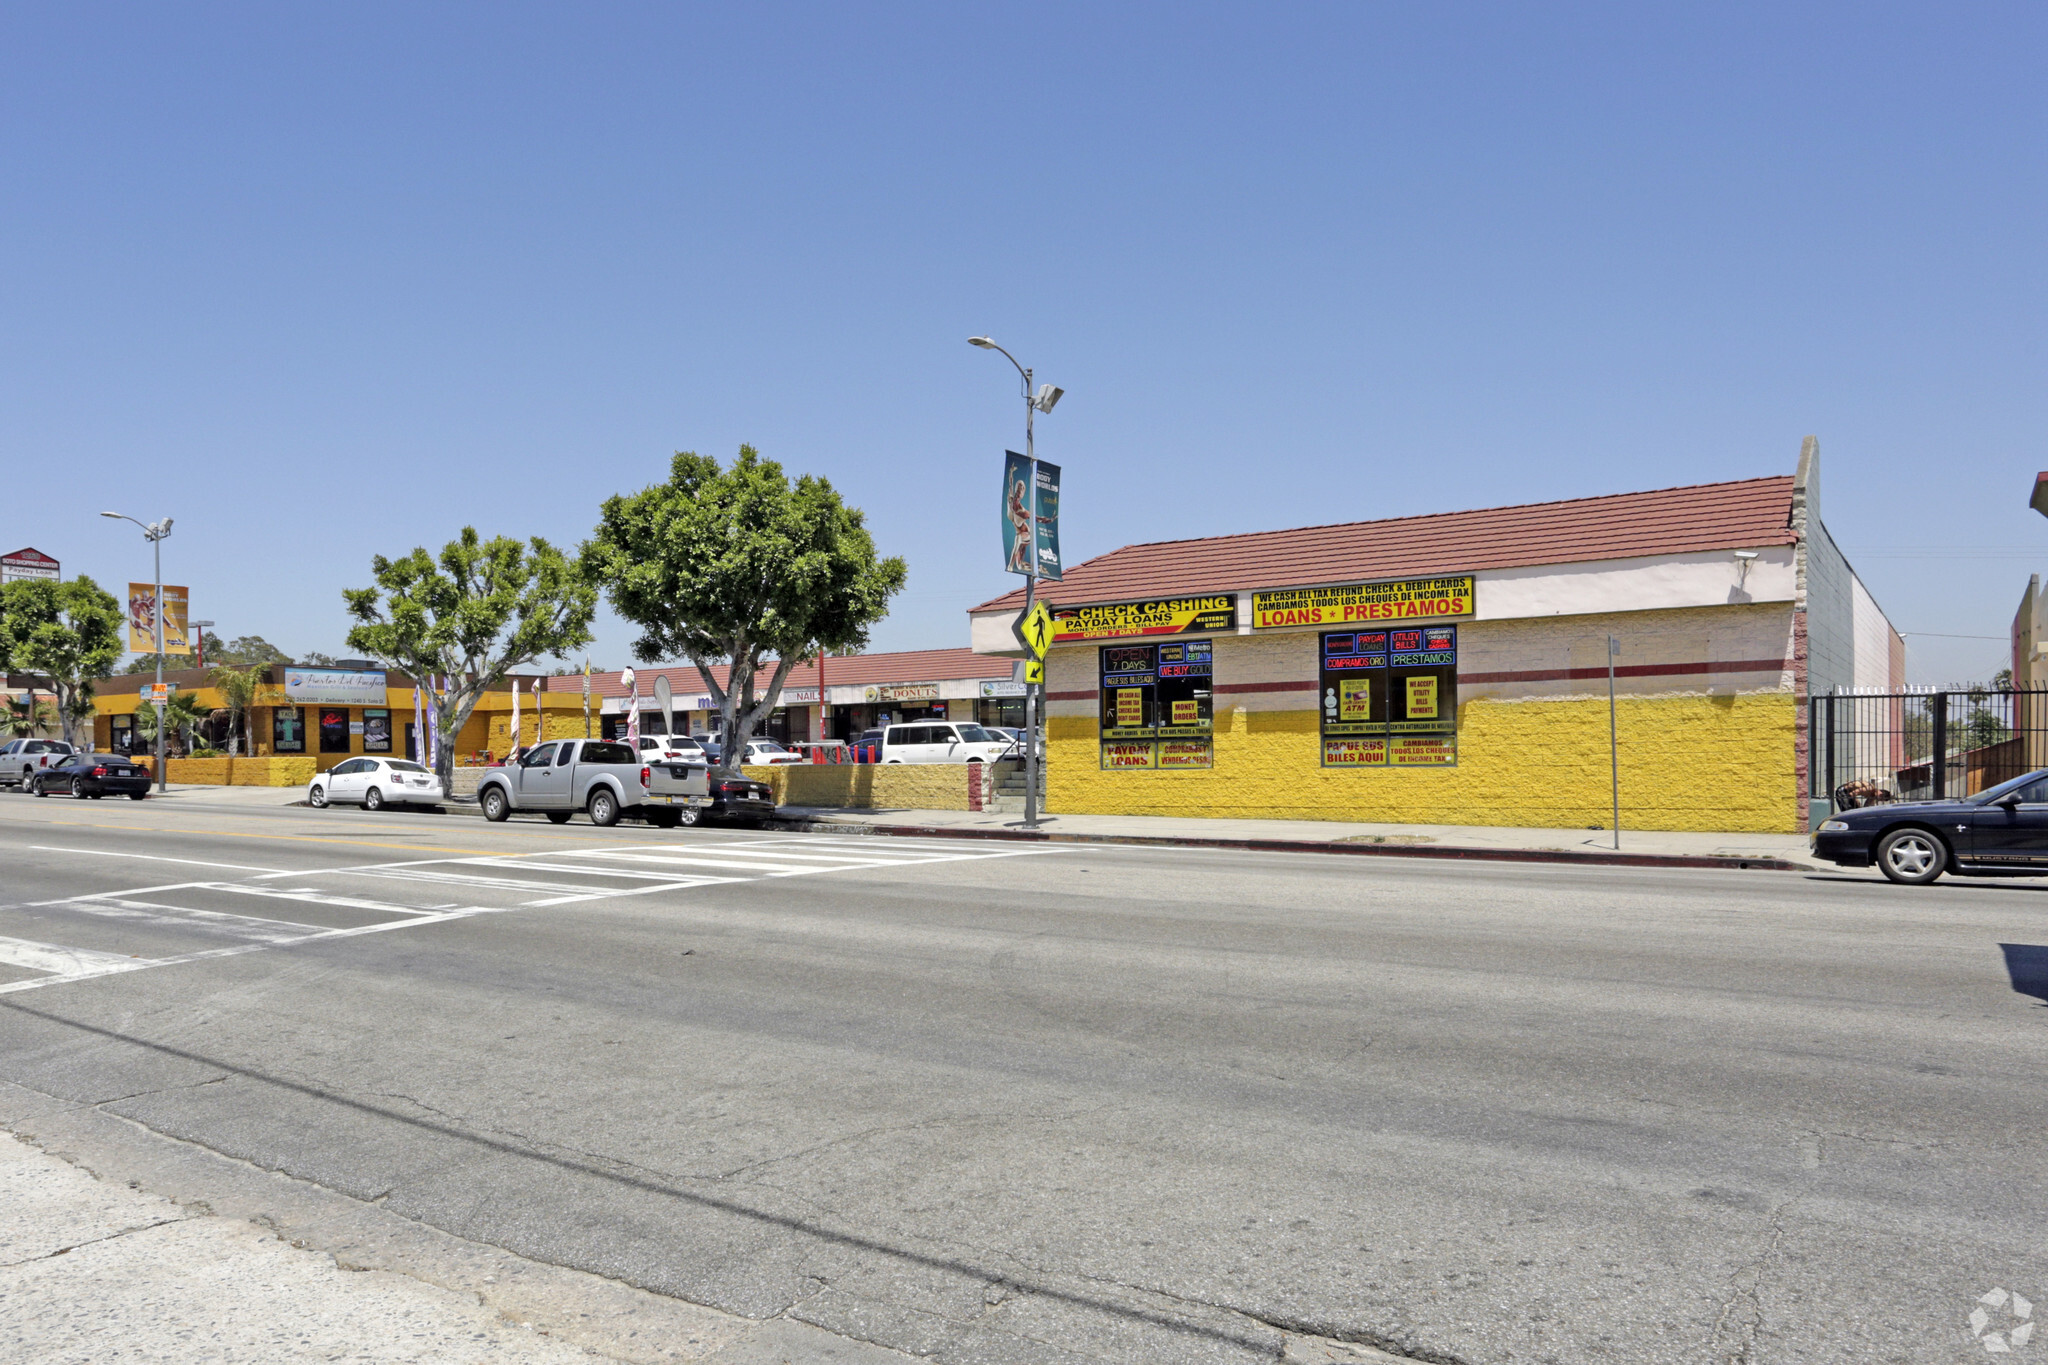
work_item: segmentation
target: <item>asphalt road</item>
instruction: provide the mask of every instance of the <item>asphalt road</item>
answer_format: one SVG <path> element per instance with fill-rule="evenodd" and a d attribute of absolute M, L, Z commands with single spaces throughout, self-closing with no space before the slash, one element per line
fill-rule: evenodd
<path fill-rule="evenodd" d="M 33 799 L 0 795 L 0 1080 L 311 1181 L 483 1243 L 753 1317 L 784 1315 L 943 1362 L 1237 1362 L 1279 1359 L 1304 1332 L 1455 1362 L 1956 1361 L 1986 1357 L 1967 1315 L 1996 1286 L 2048 1304 L 2048 1096 L 2038 1066 L 2048 1031 L 2048 882 L 1973 882 L 1906 891 L 1867 876 L 1461 864 L 1402 859 L 511 824 L 447 815 Z"/>

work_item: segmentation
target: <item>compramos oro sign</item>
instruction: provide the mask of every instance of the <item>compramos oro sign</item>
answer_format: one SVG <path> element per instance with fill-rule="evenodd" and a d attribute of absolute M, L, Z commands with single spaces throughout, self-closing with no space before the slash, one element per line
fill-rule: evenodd
<path fill-rule="evenodd" d="M 1352 623 L 1451 620 L 1472 616 L 1477 609 L 1473 575 L 1254 592 L 1253 597 L 1253 629 L 1347 625 Z"/>

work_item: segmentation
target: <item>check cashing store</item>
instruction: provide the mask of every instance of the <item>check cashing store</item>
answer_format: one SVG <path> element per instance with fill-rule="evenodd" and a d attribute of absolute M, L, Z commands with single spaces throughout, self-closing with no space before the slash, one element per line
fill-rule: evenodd
<path fill-rule="evenodd" d="M 1880 684 L 1898 672 L 1898 638 L 1817 522 L 1816 455 L 1798 475 L 1459 513 L 1130 546 L 1067 568 L 1063 580 L 1040 585 L 1054 623 L 1045 663 L 1046 807 L 1053 812 L 1605 829 L 1617 767 L 1625 828 L 1796 831 L 1806 828 L 1806 698 L 1809 687 Z M 980 654 L 1022 654 L 1012 628 L 1024 595 L 1018 591 L 970 609 L 971 647 Z"/>

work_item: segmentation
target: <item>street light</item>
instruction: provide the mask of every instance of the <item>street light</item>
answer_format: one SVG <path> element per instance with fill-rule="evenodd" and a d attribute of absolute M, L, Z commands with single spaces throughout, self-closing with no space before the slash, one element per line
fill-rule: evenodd
<path fill-rule="evenodd" d="M 163 685 L 164 638 L 163 633 L 163 598 L 161 564 L 161 540 L 171 533 L 172 519 L 167 517 L 156 523 L 146 523 L 117 512 L 101 512 L 102 517 L 126 520 L 140 527 L 153 547 L 155 562 L 155 593 L 153 611 L 156 664 L 156 685 L 159 690 Z M 152 696 L 157 718 L 155 741 L 155 767 L 159 794 L 167 791 L 164 727 L 165 703 L 157 698 L 160 694 Z"/>
<path fill-rule="evenodd" d="M 1049 413 L 1063 395 L 1063 390 L 1049 384 L 1041 386 L 1035 393 L 1032 386 L 1033 372 L 987 335 L 968 338 L 969 344 L 978 348 L 995 350 L 1010 360 L 1021 376 L 1023 398 L 1026 404 L 1026 458 L 1032 465 L 1034 485 L 1031 491 L 1035 519 L 1036 486 L 1033 418 L 1036 413 Z M 1039 768 L 1037 737 L 1038 685 L 1026 683 L 1025 743 L 1026 789 L 1025 829 L 1036 829 L 1038 824 Z M 1029 616 L 1035 606 L 1036 560 L 1036 526 L 1033 522 L 1033 558 L 1027 575 L 1025 617 Z"/>

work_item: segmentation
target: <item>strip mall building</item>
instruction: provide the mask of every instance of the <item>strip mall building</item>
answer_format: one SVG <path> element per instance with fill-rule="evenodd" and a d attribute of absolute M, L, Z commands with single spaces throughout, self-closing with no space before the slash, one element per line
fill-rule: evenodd
<path fill-rule="evenodd" d="M 1615 713 L 1624 828 L 1802 832 L 1827 809 L 1808 795 L 1806 697 L 1838 687 L 1897 688 L 1904 683 L 1904 644 L 1820 522 L 1818 444 L 1808 438 L 1796 474 L 1562 502 L 1131 546 L 1085 562 L 1040 589 L 1057 627 L 1046 665 L 1047 805 L 1054 812 L 1252 817 L 1577 828 L 1608 825 L 1610 818 L 1609 639 L 1614 638 Z M 970 611 L 973 650 L 1016 658 L 1021 589 Z"/>

